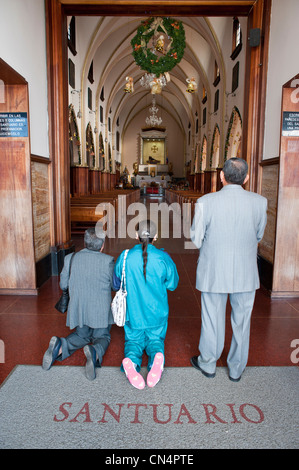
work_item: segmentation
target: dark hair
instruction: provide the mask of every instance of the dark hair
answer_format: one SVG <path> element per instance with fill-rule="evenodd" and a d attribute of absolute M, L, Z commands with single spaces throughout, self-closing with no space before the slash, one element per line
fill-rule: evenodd
<path fill-rule="evenodd" d="M 136 226 L 136 230 L 138 234 L 139 239 L 142 244 L 143 267 L 143 272 L 145 280 L 146 280 L 146 268 L 148 255 L 147 252 L 147 248 L 148 244 L 152 242 L 157 232 L 156 226 L 151 220 L 147 219 L 147 220 L 141 222 Z"/>
<path fill-rule="evenodd" d="M 90 250 L 94 251 L 98 251 L 101 249 L 105 239 L 105 233 L 101 230 L 97 228 L 97 232 L 94 228 L 90 228 L 85 231 L 84 237 L 85 247 Z"/>
<path fill-rule="evenodd" d="M 247 175 L 248 171 L 248 165 L 246 161 L 240 158 L 235 157 L 228 160 L 224 163 L 223 170 L 224 176 L 227 183 L 231 184 L 235 184 L 242 185 Z"/>

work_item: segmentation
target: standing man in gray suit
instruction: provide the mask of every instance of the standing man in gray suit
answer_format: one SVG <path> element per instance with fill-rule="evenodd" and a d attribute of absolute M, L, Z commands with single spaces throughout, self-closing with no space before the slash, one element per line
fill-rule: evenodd
<path fill-rule="evenodd" d="M 191 363 L 196 369 L 201 371 L 206 377 L 214 378 L 216 370 L 216 363 L 223 351 L 225 335 L 225 319 L 227 299 L 229 294 L 231 309 L 231 321 L 233 334 L 227 361 L 229 372 L 229 378 L 233 381 L 239 381 L 247 363 L 248 358 L 251 314 L 254 302 L 256 289 L 260 287 L 257 263 L 257 247 L 263 236 L 267 218 L 267 199 L 255 193 L 244 190 L 241 186 L 248 181 L 248 165 L 243 159 L 233 158 L 226 161 L 220 176 L 223 187 L 220 191 L 205 195 L 197 200 L 194 217 L 190 233 L 192 241 L 200 250 L 197 268 L 196 281 L 196 288 L 201 291 L 201 316 L 202 320 L 199 347 L 200 356 L 191 357 Z"/>
<path fill-rule="evenodd" d="M 46 370 L 50 369 L 55 360 L 63 360 L 82 347 L 87 360 L 85 368 L 86 375 L 89 380 L 93 380 L 96 376 L 95 367 L 101 365 L 103 357 L 110 343 L 110 332 L 111 326 L 114 322 L 111 310 L 111 293 L 114 264 L 114 258 L 103 253 L 105 235 L 103 231 L 93 228 L 86 230 L 84 238 L 85 248 L 76 254 L 70 254 L 65 257 L 64 266 L 60 276 L 60 285 L 61 289 L 69 288 L 70 301 L 68 307 L 66 325 L 76 330 L 65 338 L 52 337 L 48 348 L 44 355 L 42 367 Z M 71 274 L 69 275 L 71 264 Z"/>

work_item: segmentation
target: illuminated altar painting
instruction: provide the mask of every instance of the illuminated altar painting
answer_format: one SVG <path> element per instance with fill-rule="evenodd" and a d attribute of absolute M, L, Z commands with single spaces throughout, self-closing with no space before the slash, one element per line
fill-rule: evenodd
<path fill-rule="evenodd" d="M 142 141 L 142 163 L 145 164 L 147 163 L 152 164 L 158 164 L 162 165 L 165 164 L 165 139 L 161 139 L 143 138 Z"/>
<path fill-rule="evenodd" d="M 154 165 L 150 165 L 149 164 L 148 171 L 149 176 L 153 177 L 157 176 L 157 167 L 156 165 L 152 166 Z"/>

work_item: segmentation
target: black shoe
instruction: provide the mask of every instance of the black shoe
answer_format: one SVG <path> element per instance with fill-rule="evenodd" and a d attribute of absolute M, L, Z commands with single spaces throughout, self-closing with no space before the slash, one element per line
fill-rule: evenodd
<path fill-rule="evenodd" d="M 214 378 L 216 374 L 217 373 L 208 373 L 199 367 L 198 362 L 198 356 L 193 356 L 190 361 L 191 361 L 192 366 L 198 370 L 202 372 L 202 374 L 208 378 Z"/>
<path fill-rule="evenodd" d="M 61 345 L 61 341 L 59 337 L 53 336 L 50 341 L 49 346 L 43 357 L 42 368 L 45 370 L 49 370 L 57 358 L 59 354 L 59 352 Z"/>
<path fill-rule="evenodd" d="M 241 380 L 241 376 L 238 378 L 233 378 L 230 376 L 229 375 L 229 379 L 234 382 L 239 382 Z"/>
<path fill-rule="evenodd" d="M 90 345 L 86 345 L 83 349 L 85 355 L 87 360 L 85 367 L 85 371 L 87 379 L 89 380 L 93 380 L 96 378 L 96 374 L 95 367 L 100 365 L 97 362 L 97 358 L 95 349 Z"/>

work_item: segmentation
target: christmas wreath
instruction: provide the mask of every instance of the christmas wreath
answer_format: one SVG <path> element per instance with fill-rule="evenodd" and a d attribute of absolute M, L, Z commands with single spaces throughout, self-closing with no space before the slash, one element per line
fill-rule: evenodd
<path fill-rule="evenodd" d="M 185 32 L 182 22 L 168 17 L 162 18 L 157 18 L 153 17 L 142 22 L 137 31 L 137 33 L 131 42 L 134 60 L 141 69 L 149 73 L 155 74 L 157 78 L 162 74 L 171 70 L 180 62 L 183 56 L 185 47 Z M 156 41 L 156 47 L 149 48 L 148 44 L 152 37 L 155 37 L 160 34 L 160 38 Z M 163 32 L 166 36 L 168 44 L 165 50 L 163 49 L 164 39 Z M 157 44 L 161 38 L 162 45 Z M 157 54 L 157 52 L 161 53 L 160 58 Z"/>

